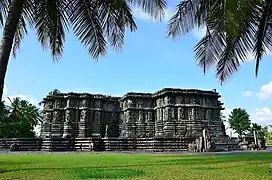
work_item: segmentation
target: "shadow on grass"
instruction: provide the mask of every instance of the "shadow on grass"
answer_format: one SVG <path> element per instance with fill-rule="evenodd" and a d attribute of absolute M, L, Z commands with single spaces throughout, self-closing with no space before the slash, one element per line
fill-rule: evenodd
<path fill-rule="evenodd" d="M 101 179 L 99 178 L 108 179 L 106 178 L 114 179 L 125 178 L 129 178 L 137 176 L 144 175 L 145 173 L 144 171 L 136 169 L 120 168 L 101 168 L 80 167 L 77 167 L 73 168 L 25 168 L 9 169 L 0 169 L 0 174 L 13 172 L 20 171 L 37 171 L 41 170 L 54 171 L 65 171 L 63 172 L 69 173 L 80 178 L 81 179 L 87 179 L 94 178 Z"/>
<path fill-rule="evenodd" d="M 121 169 L 117 169 L 99 168 L 101 169 L 95 168 L 78 168 L 72 170 L 73 174 L 74 174 L 81 179 L 98 178 L 104 178 L 116 179 L 123 178 L 129 178 L 137 176 L 144 175 L 145 173 L 145 172 L 141 170 L 131 169 L 125 169 L 119 168 Z"/>
<path fill-rule="evenodd" d="M 84 169 L 109 169 L 113 168 L 114 169 L 118 168 L 137 167 L 160 166 L 165 165 L 187 165 L 185 166 L 192 165 L 207 165 L 229 163 L 242 162 L 246 162 L 246 164 L 267 163 L 271 163 L 271 159 L 262 160 L 264 159 L 259 160 L 243 159 L 234 159 L 227 161 L 229 160 L 219 159 L 203 159 L 199 160 L 195 159 L 191 159 L 185 158 L 187 159 L 175 159 L 165 160 L 153 162 L 148 163 L 148 162 L 129 164 L 109 165 L 82 167 L 74 167 L 64 168 L 58 167 L 54 168 L 54 167 L 49 168 L 45 167 L 37 168 L 33 167 L 25 168 L 26 167 L 18 168 L 2 170 L 4 169 L 1 170 L 6 172 L 19 171 L 23 171 L 48 170 L 59 170 Z M 18 165 L 25 164 L 23 163 L 18 163 Z M 14 164 L 16 163 L 11 163 Z M 29 163 L 24 163 L 27 164 Z"/>
<path fill-rule="evenodd" d="M 164 160 L 156 161 L 160 164 L 177 164 L 190 165 L 201 164 L 199 165 L 209 164 L 213 164 L 228 163 L 245 162 L 249 164 L 259 162 L 265 163 L 268 162 L 268 163 L 272 161 L 272 159 L 270 158 L 263 159 L 253 158 L 251 156 L 251 160 L 249 157 L 248 159 L 244 158 L 224 158 L 226 159 L 220 158 L 207 158 L 203 159 L 189 158 L 178 158 L 174 159 Z"/>
<path fill-rule="evenodd" d="M 31 161 L 33 162 L 28 161 L 26 162 L 22 161 L 18 162 L 20 161 L 1 161 L 0 159 L 0 165 L 25 165 L 30 164 L 37 163 L 37 161 Z"/>

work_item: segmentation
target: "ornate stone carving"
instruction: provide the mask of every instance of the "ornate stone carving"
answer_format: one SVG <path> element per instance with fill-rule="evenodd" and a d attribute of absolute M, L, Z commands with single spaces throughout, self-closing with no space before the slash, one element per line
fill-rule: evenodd
<path fill-rule="evenodd" d="M 81 111 L 80 117 L 80 121 L 88 122 L 86 121 L 88 121 L 88 117 L 89 111 L 84 109 L 84 110 Z"/>
<path fill-rule="evenodd" d="M 68 122 L 72 122 L 73 120 L 73 111 L 71 110 L 66 110 L 65 117 L 65 121 Z"/>
<path fill-rule="evenodd" d="M 206 120 L 210 121 L 211 119 L 212 121 L 212 110 L 211 109 L 207 109 L 206 112 Z"/>
<path fill-rule="evenodd" d="M 139 111 L 139 115 L 138 122 L 140 123 L 144 123 L 144 112 L 143 111 Z"/>
<path fill-rule="evenodd" d="M 161 106 L 161 101 L 162 100 L 158 99 L 156 101 L 156 106 L 159 107 Z"/>
<path fill-rule="evenodd" d="M 190 104 L 190 99 L 189 95 L 185 95 L 184 98 L 184 104 Z"/>
<path fill-rule="evenodd" d="M 181 107 L 179 108 L 178 109 L 178 120 L 181 121 L 185 119 L 186 119 L 185 114 L 185 109 Z"/>
<path fill-rule="evenodd" d="M 62 120 L 62 115 L 61 111 L 57 110 L 53 112 L 53 121 L 57 122 L 61 122 Z"/>
<path fill-rule="evenodd" d="M 190 96 L 190 104 L 196 104 L 196 100 L 195 96 Z"/>
<path fill-rule="evenodd" d="M 55 108 L 62 108 L 61 105 L 62 104 L 61 99 L 56 99 L 55 102 Z"/>
<path fill-rule="evenodd" d="M 95 100 L 95 108 L 100 108 L 101 106 L 101 101 L 99 100 Z"/>
<path fill-rule="evenodd" d="M 175 109 L 176 108 L 172 108 L 170 109 L 171 117 L 170 115 L 171 119 L 175 119 L 176 118 Z"/>
<path fill-rule="evenodd" d="M 188 108 L 188 118 L 189 120 L 193 120 L 194 118 L 195 113 L 194 112 L 194 108 Z"/>
<path fill-rule="evenodd" d="M 143 100 L 139 100 L 138 103 L 138 108 L 144 108 L 145 106 L 145 102 Z"/>
<path fill-rule="evenodd" d="M 52 114 L 52 112 L 45 112 L 44 119 L 46 122 L 51 122 L 53 117 Z"/>
<path fill-rule="evenodd" d="M 166 105 L 170 104 L 170 99 L 167 95 L 165 98 L 164 96 L 164 105 Z"/>
<path fill-rule="evenodd" d="M 66 107 L 75 107 L 75 100 L 73 99 L 67 99 L 67 102 Z"/>
<path fill-rule="evenodd" d="M 148 111 L 147 115 L 147 119 L 149 122 L 153 121 L 153 113 L 149 111 Z"/>
<path fill-rule="evenodd" d="M 82 99 L 80 103 L 80 107 L 88 107 L 88 99 Z M 96 105 L 97 107 L 96 108 L 100 107 L 98 106 L 100 105 Z"/>
<path fill-rule="evenodd" d="M 197 120 L 200 120 L 201 112 L 199 108 L 195 108 L 195 113 L 194 111 L 195 115 L 195 119 Z"/>
<path fill-rule="evenodd" d="M 211 98 L 206 98 L 206 105 L 208 106 L 212 106 L 212 102 Z"/>
<path fill-rule="evenodd" d="M 184 101 L 183 96 L 177 96 L 176 99 L 176 104 L 184 104 Z"/>
<path fill-rule="evenodd" d="M 50 100 L 46 102 L 44 106 L 44 109 L 49 109 L 47 110 L 52 109 L 53 109 L 53 100 Z"/>

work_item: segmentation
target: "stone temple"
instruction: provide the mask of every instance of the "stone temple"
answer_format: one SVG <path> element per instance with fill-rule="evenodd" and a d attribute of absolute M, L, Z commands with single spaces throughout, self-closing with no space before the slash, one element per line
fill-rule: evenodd
<path fill-rule="evenodd" d="M 189 89 L 182 89 L 166 88 L 154 93 L 128 93 L 121 97 L 115 97 L 97 94 L 79 93 L 62 93 L 54 95 L 49 95 L 43 100 L 44 106 L 44 122 L 42 126 L 41 138 L 48 139 L 48 144 L 52 145 L 53 138 L 55 141 L 64 139 L 70 142 L 73 140 L 74 145 L 70 145 L 73 150 L 83 146 L 87 147 L 89 142 L 93 142 L 96 149 L 109 150 L 154 150 L 163 151 L 167 148 L 171 150 L 188 150 L 188 146 L 203 137 L 203 129 L 206 134 L 205 136 L 211 140 L 221 138 L 225 135 L 225 130 L 222 126 L 222 122 L 220 118 L 220 112 L 223 108 L 219 99 L 220 95 L 216 90 L 208 91 Z M 233 146 L 232 142 L 225 142 L 225 140 L 229 141 L 227 137 L 221 144 Z"/>
<path fill-rule="evenodd" d="M 219 100 L 220 96 L 216 91 L 206 91 L 186 89 L 169 89 L 165 88 L 153 94 L 149 93 L 128 93 L 121 97 L 114 97 L 102 95 L 81 93 L 63 93 L 52 96 L 47 96 L 44 100 L 44 122 L 43 126 L 42 137 L 47 138 L 70 138 L 97 137 L 101 138 L 108 137 L 137 138 L 165 138 L 200 137 L 203 133 L 203 128 L 208 130 L 210 137 L 223 136 L 222 122 L 220 118 L 220 110 L 222 110 L 222 104 Z"/>

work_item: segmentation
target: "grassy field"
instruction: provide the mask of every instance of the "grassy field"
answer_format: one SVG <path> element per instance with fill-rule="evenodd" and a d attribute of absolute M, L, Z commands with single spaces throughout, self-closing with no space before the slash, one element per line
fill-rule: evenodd
<path fill-rule="evenodd" d="M 0 180 L 23 180 L 30 179 L 45 180 L 100 179 L 134 179 L 143 180 L 147 179 L 162 180 L 170 179 L 170 180 L 193 179 L 231 179 L 229 180 L 238 179 L 255 179 L 272 179 L 268 171 L 268 166 L 272 161 L 272 153 L 253 153 L 243 154 L 221 155 L 192 155 L 170 154 L 112 154 L 100 153 L 96 154 L 92 153 L 79 153 L 57 154 L 0 154 Z"/>

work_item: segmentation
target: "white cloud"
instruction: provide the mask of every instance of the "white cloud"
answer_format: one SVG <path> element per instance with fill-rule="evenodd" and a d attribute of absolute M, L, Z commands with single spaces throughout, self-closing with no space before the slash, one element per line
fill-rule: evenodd
<path fill-rule="evenodd" d="M 248 91 L 243 92 L 243 96 L 249 97 L 252 96 L 253 92 L 252 94 L 252 91 L 246 90 Z"/>
<path fill-rule="evenodd" d="M 261 86 L 259 94 L 258 92 L 257 95 L 259 98 L 260 99 L 262 100 L 272 98 L 272 81 L 268 82 L 270 83 Z"/>
<path fill-rule="evenodd" d="M 252 122 L 257 123 L 263 125 L 265 125 L 272 124 L 272 109 L 271 109 L 268 107 L 263 107 L 265 108 L 256 109 L 255 112 L 251 113 L 250 116 Z"/>

